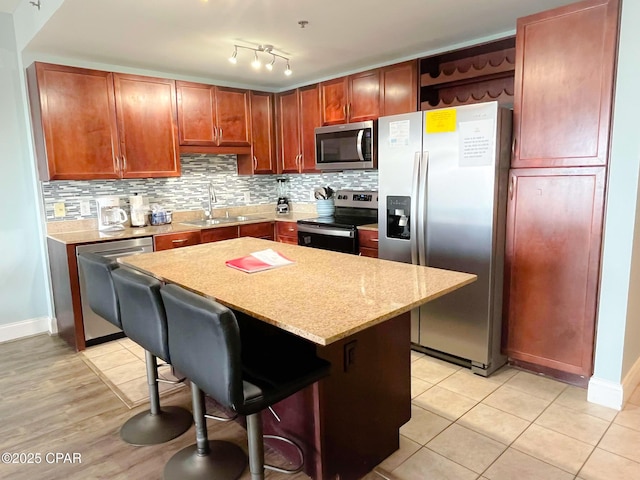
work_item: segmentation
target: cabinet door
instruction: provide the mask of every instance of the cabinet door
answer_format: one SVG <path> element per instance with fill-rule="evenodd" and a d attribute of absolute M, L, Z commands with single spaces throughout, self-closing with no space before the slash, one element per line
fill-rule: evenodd
<path fill-rule="evenodd" d="M 381 97 L 380 116 L 408 113 L 417 111 L 418 99 L 418 87 L 417 61 L 415 60 L 385 67 L 381 71 Z"/>
<path fill-rule="evenodd" d="M 188 82 L 176 81 L 178 113 L 179 139 L 180 145 L 216 145 L 215 126 L 215 87 L 209 85 L 197 84 Z"/>
<path fill-rule="evenodd" d="M 238 238 L 238 226 L 229 226 L 225 227 L 220 227 L 208 229 L 201 230 L 201 239 L 202 243 L 206 243 L 225 240 L 231 239 Z"/>
<path fill-rule="evenodd" d="M 593 353 L 605 183 L 605 167 L 582 168 L 514 169 L 510 174 L 505 267 L 505 292 L 508 309 L 507 352 L 510 358 L 569 373 L 587 377 L 591 375 Z"/>
<path fill-rule="evenodd" d="M 222 87 L 216 87 L 216 99 L 217 141 L 219 146 L 251 146 L 251 141 L 249 120 L 250 116 L 249 99 L 249 91 L 232 88 Z"/>
<path fill-rule="evenodd" d="M 282 93 L 277 95 L 277 105 L 278 131 L 277 135 L 278 145 L 278 160 L 279 164 L 278 169 L 280 173 L 299 173 L 300 149 L 300 145 L 299 141 L 300 137 L 298 109 L 298 93 L 296 89 L 288 92 Z"/>
<path fill-rule="evenodd" d="M 250 237 L 261 238 L 270 240 L 274 240 L 274 222 L 263 222 L 261 223 L 247 224 L 239 225 L 239 237 Z"/>
<path fill-rule="evenodd" d="M 175 86 L 175 81 L 166 79 L 119 74 L 115 73 L 114 78 L 118 130 L 122 160 L 122 176 L 128 178 L 180 176 L 180 169 L 177 130 L 177 112 Z"/>
<path fill-rule="evenodd" d="M 347 105 L 347 117 L 349 122 L 357 122 L 376 119 L 380 116 L 380 69 L 374 70 L 348 76 L 349 92 L 349 101 Z"/>
<path fill-rule="evenodd" d="M 251 125 L 253 173 L 260 173 L 264 174 L 275 173 L 276 169 L 275 152 L 276 152 L 275 143 L 274 108 L 274 95 L 270 93 L 260 92 L 251 92 Z"/>
<path fill-rule="evenodd" d="M 511 167 L 577 166 L 606 165 L 607 159 L 617 41 L 618 0 L 593 0 L 578 3 L 519 19 L 517 25 L 514 115 L 515 153 Z"/>
<path fill-rule="evenodd" d="M 154 235 L 154 251 L 159 251 L 200 244 L 201 239 L 201 235 L 200 231 L 189 231 L 183 232 Z"/>
<path fill-rule="evenodd" d="M 41 180 L 77 180 L 119 178 L 116 118 L 112 73 L 47 64 L 36 62 L 27 69 L 32 120 L 38 166 Z"/>
<path fill-rule="evenodd" d="M 316 154 L 315 147 L 315 128 L 321 126 L 321 118 L 319 92 L 319 88 L 317 84 L 305 87 L 299 89 L 300 154 L 299 171 L 302 173 L 308 173 L 319 172 L 315 168 L 315 158 Z"/>
<path fill-rule="evenodd" d="M 348 77 L 342 77 L 320 83 L 322 121 L 323 125 L 329 125 L 346 123 L 348 120 L 347 110 L 348 94 Z"/>

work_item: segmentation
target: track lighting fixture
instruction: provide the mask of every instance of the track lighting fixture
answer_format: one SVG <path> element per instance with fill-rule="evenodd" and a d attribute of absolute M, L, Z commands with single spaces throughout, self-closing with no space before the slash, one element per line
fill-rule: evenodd
<path fill-rule="evenodd" d="M 233 64 L 237 63 L 238 48 L 250 50 L 254 52 L 254 57 L 251 63 L 252 67 L 256 69 L 260 69 L 262 62 L 258 54 L 264 53 L 272 56 L 271 62 L 265 64 L 265 68 L 270 71 L 272 71 L 276 62 L 276 58 L 280 58 L 286 62 L 286 67 L 284 74 L 288 76 L 292 75 L 292 71 L 290 67 L 290 62 L 289 58 L 283 56 L 273 52 L 273 45 L 260 45 L 256 48 L 239 45 L 234 45 L 234 50 L 229 60 Z"/>

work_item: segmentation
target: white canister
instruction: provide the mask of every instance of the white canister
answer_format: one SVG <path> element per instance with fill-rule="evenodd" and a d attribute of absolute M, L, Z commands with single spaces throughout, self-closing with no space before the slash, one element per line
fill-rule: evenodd
<path fill-rule="evenodd" d="M 129 197 L 130 212 L 131 220 L 131 225 L 134 227 L 144 227 L 147 223 L 147 213 L 148 207 L 144 203 L 144 197 L 135 195 Z"/>

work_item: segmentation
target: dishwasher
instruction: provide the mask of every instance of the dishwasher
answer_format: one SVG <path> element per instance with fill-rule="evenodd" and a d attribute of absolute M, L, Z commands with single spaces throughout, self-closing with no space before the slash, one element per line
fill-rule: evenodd
<path fill-rule="evenodd" d="M 90 346 L 102 343 L 118 338 L 124 337 L 122 330 L 118 328 L 108 321 L 91 310 L 85 295 L 86 289 L 86 285 L 84 275 L 81 268 L 78 267 L 79 282 L 85 341 L 86 346 Z M 133 239 L 109 241 L 98 243 L 83 245 L 76 247 L 76 255 L 88 252 L 109 258 L 115 258 L 127 256 L 136 255 L 153 251 L 153 241 L 151 237 L 142 237 Z"/>

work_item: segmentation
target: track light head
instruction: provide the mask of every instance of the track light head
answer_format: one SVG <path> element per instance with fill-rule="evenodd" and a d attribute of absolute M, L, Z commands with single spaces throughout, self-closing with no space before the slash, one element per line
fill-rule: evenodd
<path fill-rule="evenodd" d="M 257 53 L 267 54 L 272 56 L 271 62 L 265 64 L 265 68 L 270 71 L 272 71 L 276 62 L 276 57 L 280 58 L 286 62 L 286 69 L 283 73 L 289 77 L 292 73 L 289 62 L 289 58 L 283 56 L 273 52 L 273 46 L 266 44 L 264 45 L 260 45 L 256 48 L 239 45 L 234 45 L 234 50 L 229 60 L 233 64 L 237 64 L 237 54 L 239 48 L 250 50 L 254 52 L 254 57 L 251 64 L 254 69 L 261 69 L 262 63 Z"/>

